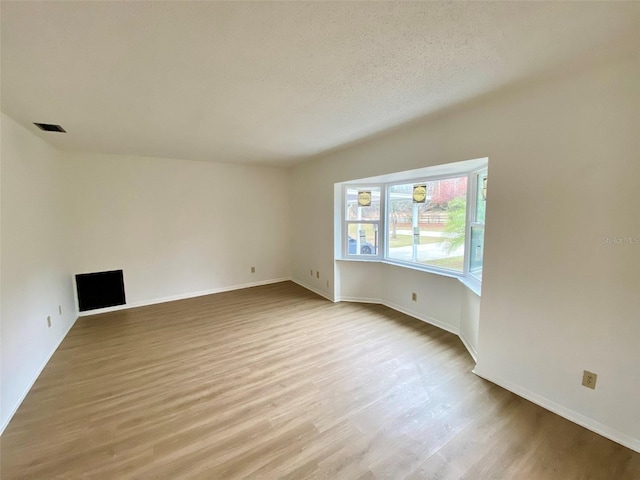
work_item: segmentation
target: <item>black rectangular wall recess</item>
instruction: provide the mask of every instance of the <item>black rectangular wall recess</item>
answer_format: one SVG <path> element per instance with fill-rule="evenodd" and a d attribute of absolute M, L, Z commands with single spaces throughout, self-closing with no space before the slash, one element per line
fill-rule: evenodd
<path fill-rule="evenodd" d="M 126 304 L 123 275 L 123 270 L 116 270 L 114 271 L 99 272 L 76 275 L 76 283 L 79 307 L 80 312 L 85 311 Z"/>

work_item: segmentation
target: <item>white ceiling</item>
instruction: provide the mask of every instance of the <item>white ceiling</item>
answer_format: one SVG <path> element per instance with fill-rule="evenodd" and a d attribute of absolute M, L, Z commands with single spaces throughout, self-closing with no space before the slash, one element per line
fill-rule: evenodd
<path fill-rule="evenodd" d="M 1 2 L 1 110 L 54 145 L 64 149 L 226 162 L 287 165 L 472 98 L 557 69 L 627 53 L 640 46 L 640 3 L 534 2 L 530 3 L 348 2 Z M 60 123 L 68 134 L 39 132 L 31 122 Z"/>

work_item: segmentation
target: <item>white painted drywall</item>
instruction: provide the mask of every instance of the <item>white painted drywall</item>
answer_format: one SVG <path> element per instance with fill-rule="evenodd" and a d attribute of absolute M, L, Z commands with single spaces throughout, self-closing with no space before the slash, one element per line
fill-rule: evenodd
<path fill-rule="evenodd" d="M 480 296 L 464 285 L 461 292 L 460 315 L 460 322 L 459 335 L 472 356 L 477 361 L 479 327 L 480 309 L 481 300 Z"/>
<path fill-rule="evenodd" d="M 337 276 L 340 280 L 341 288 L 339 292 L 339 300 L 346 301 L 381 303 L 382 294 L 384 287 L 382 270 L 380 263 L 374 262 L 346 261 L 336 261 L 336 270 Z"/>
<path fill-rule="evenodd" d="M 290 278 L 289 171 L 284 169 L 165 159 L 59 152 L 3 114 L 2 119 L 2 321 L 1 326 L 2 358 L 2 413 L 0 427 L 4 428 L 44 366 L 77 317 L 72 278 L 73 274 L 123 268 L 128 306 L 158 302 Z M 53 327 L 47 328 L 46 315 L 51 315 Z M 63 315 L 58 315 L 58 305 L 62 305 Z"/>
<path fill-rule="evenodd" d="M 74 302 L 71 273 L 69 268 L 67 214 L 64 209 L 62 192 L 64 187 L 60 159 L 56 150 L 45 142 L 3 114 L 1 125 L 1 238 L 1 393 L 0 432 L 2 431 L 28 391 L 34 381 L 77 317 Z M 46 316 L 51 316 L 52 327 L 47 326 Z M 57 307 L 62 306 L 62 315 Z"/>
<path fill-rule="evenodd" d="M 381 295 L 383 303 L 387 305 L 455 333 L 459 333 L 460 317 L 460 300 L 461 292 L 464 287 L 456 278 L 437 275 L 430 273 L 389 264 L 380 264 L 382 269 L 383 285 Z M 414 291 L 417 295 L 417 300 L 413 301 L 411 295 Z"/>
<path fill-rule="evenodd" d="M 290 277 L 289 173 L 287 169 L 141 157 L 66 153 L 65 172 L 68 186 L 66 199 L 74 233 L 70 246 L 73 252 L 72 269 L 76 273 L 124 269 L 127 305 L 143 304 L 286 278 Z M 253 265 L 257 272 L 250 273 Z"/>
<path fill-rule="evenodd" d="M 333 275 L 333 213 L 334 183 L 353 179 L 486 156 L 489 160 L 489 189 L 487 211 L 485 261 L 478 338 L 478 372 L 636 450 L 640 450 L 640 409 L 636 408 L 640 392 L 640 350 L 637 345 L 640 334 L 640 245 L 603 244 L 602 237 L 640 236 L 640 155 L 640 58 L 633 57 L 509 89 L 407 127 L 295 167 L 292 180 L 293 278 L 302 277 L 311 266 Z M 579 385 L 583 368 L 600 374 L 595 392 Z M 413 287 L 410 274 L 398 276 L 396 287 L 408 291 Z M 342 280 L 341 291 L 350 290 Z"/>
<path fill-rule="evenodd" d="M 414 269 L 409 269 L 386 263 L 354 261 L 336 261 L 336 271 L 341 285 L 339 300 L 344 301 L 380 303 L 458 334 L 460 325 L 462 289 L 466 288 L 455 278 L 445 277 Z M 416 293 L 418 300 L 412 301 L 412 293 Z"/>

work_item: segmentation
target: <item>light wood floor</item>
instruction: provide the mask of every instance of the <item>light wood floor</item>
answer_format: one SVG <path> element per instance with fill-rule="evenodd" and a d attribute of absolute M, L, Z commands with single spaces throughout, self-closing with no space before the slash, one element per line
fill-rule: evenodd
<path fill-rule="evenodd" d="M 457 337 L 382 306 L 331 303 L 291 283 L 284 283 L 79 319 L 34 386 L 1 439 L 1 479 L 182 479 L 186 478 L 389 479 L 640 479 L 640 455 L 548 412 L 470 373 L 474 364 Z"/>

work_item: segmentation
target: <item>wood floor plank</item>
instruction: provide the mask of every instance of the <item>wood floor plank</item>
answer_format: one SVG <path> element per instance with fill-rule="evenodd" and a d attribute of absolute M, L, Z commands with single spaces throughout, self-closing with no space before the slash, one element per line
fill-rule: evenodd
<path fill-rule="evenodd" d="M 329 302 L 290 282 L 283 283 L 82 318 L 78 320 L 33 387 L 0 440 L 0 475 L 2 479 L 219 479 L 223 478 L 290 479 L 336 478 L 341 479 L 616 479 L 640 479 L 640 455 L 578 426 L 471 374 L 472 360 L 457 336 L 382 306 Z"/>

